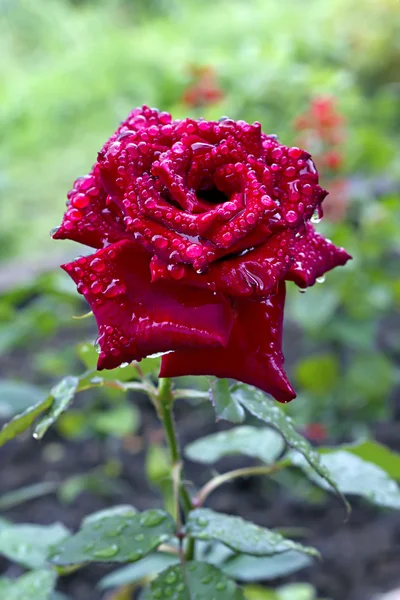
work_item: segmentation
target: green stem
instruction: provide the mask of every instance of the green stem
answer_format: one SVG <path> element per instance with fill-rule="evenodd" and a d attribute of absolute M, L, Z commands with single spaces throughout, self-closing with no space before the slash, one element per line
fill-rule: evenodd
<path fill-rule="evenodd" d="M 181 480 L 182 464 L 182 459 L 179 445 L 177 437 L 173 412 L 174 396 L 172 390 L 172 381 L 168 378 L 160 378 L 156 398 L 156 405 L 159 417 L 163 425 L 170 454 L 172 471 L 175 479 L 174 486 L 179 494 L 183 510 L 186 517 L 193 508 L 192 501 L 188 492 Z M 188 538 L 186 554 L 186 559 L 192 560 L 194 556 L 194 539 Z"/>
<path fill-rule="evenodd" d="M 220 486 L 237 478 L 246 477 L 257 475 L 270 475 L 276 472 L 285 466 L 282 462 L 267 466 L 262 466 L 248 467 L 235 470 L 226 473 L 215 477 L 208 482 L 202 487 L 197 495 L 193 500 L 193 504 L 197 507 L 203 506 L 205 501 L 212 492 Z"/>

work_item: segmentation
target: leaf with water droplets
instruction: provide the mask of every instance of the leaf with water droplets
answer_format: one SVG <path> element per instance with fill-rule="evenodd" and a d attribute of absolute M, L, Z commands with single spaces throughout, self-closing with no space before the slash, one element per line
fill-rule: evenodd
<path fill-rule="evenodd" d="M 284 577 L 311 565 L 312 563 L 310 557 L 305 554 L 293 551 L 283 553 L 268 557 L 260 557 L 245 555 L 241 555 L 234 557 L 223 564 L 220 569 L 229 576 L 244 582 L 253 582 L 265 580 L 272 580 L 280 577 Z"/>
<path fill-rule="evenodd" d="M 134 562 L 144 557 L 154 550 L 162 543 L 166 542 L 174 533 L 176 527 L 171 515 L 162 510 L 154 509 L 139 513 L 130 512 L 97 518 L 85 519 L 79 531 L 54 548 L 50 558 L 52 563 L 58 566 L 63 566 L 93 562 Z"/>
<path fill-rule="evenodd" d="M 187 530 L 190 536 L 205 541 L 215 540 L 221 542 L 237 552 L 259 556 L 273 555 L 292 550 L 303 552 L 312 556 L 319 556 L 318 550 L 304 546 L 291 540 L 287 539 L 278 533 L 245 520 L 239 517 L 219 513 L 209 509 L 196 509 L 190 513 L 187 525 Z"/>
<path fill-rule="evenodd" d="M 400 509 L 400 489 L 397 483 L 382 469 L 378 466 L 344 450 L 321 455 L 321 461 L 323 465 L 330 473 L 340 491 L 345 494 L 362 496 L 371 502 L 377 505 L 391 508 Z M 304 459 L 301 455 L 292 451 L 289 456 L 293 464 L 300 467 L 314 483 L 325 489 L 329 488 L 326 482 Z"/>
<path fill-rule="evenodd" d="M 216 377 L 210 377 L 210 398 L 214 406 L 217 417 L 217 420 L 227 420 L 234 423 L 240 423 L 244 421 L 245 412 L 240 404 L 231 394 L 229 388 L 229 384 L 227 379 L 220 379 Z"/>
<path fill-rule="evenodd" d="M 62 524 L 58 523 L 46 526 L 29 524 L 14 524 L 5 522 L 0 524 L 0 554 L 7 557 L 10 560 L 29 568 L 42 568 L 46 563 L 49 550 L 51 546 L 64 540 L 70 533 Z"/>
<path fill-rule="evenodd" d="M 233 581 L 228 578 L 217 568 L 209 564 L 201 562 L 190 562 L 183 565 L 178 565 L 170 567 L 161 573 L 152 583 L 150 589 L 146 592 L 143 600 L 164 600 L 167 598 L 173 598 L 173 600 L 245 600 L 241 590 Z"/>
<path fill-rule="evenodd" d="M 145 578 L 150 579 L 157 575 L 161 571 L 172 565 L 178 564 L 180 560 L 178 555 L 158 552 L 150 555 L 135 563 L 119 569 L 107 575 L 99 582 L 98 586 L 102 589 L 106 589 L 130 584 L 138 582 Z"/>
<path fill-rule="evenodd" d="M 215 462 L 226 456 L 235 455 L 239 454 L 259 459 L 267 464 L 271 464 L 275 462 L 284 450 L 285 444 L 281 435 L 275 430 L 271 428 L 258 428 L 250 426 L 240 426 L 229 430 L 212 434 L 191 443 L 185 449 L 185 453 L 188 458 L 193 461 L 207 464 Z"/>
<path fill-rule="evenodd" d="M 3 426 L 0 432 L 0 446 L 1 446 L 18 435 L 26 431 L 42 413 L 52 406 L 53 399 L 50 395 L 48 397 L 25 410 L 24 412 L 17 415 L 10 421 Z"/>
<path fill-rule="evenodd" d="M 292 420 L 277 404 L 266 397 L 263 392 L 252 386 L 244 384 L 239 384 L 235 386 L 232 396 L 248 410 L 253 415 L 264 422 L 273 427 L 280 433 L 289 446 L 300 453 L 313 470 L 315 470 L 321 478 L 325 480 L 329 486 L 339 494 L 343 501 L 349 513 L 350 507 L 343 495 L 342 491 L 338 488 L 337 483 L 323 463 L 319 454 L 303 436 L 296 431 Z"/>
<path fill-rule="evenodd" d="M 0 592 L 2 600 L 49 600 L 56 584 L 57 575 L 53 570 L 42 569 L 41 570 L 33 571 L 22 576 L 17 579 L 10 579 L 4 577 L 0 579 Z"/>
<path fill-rule="evenodd" d="M 51 390 L 50 397 L 52 401 L 48 414 L 40 418 L 35 427 L 33 435 L 37 439 L 42 439 L 42 438 L 50 426 L 57 420 L 60 415 L 68 409 L 78 389 L 80 378 L 72 376 L 68 376 L 63 379 Z"/>

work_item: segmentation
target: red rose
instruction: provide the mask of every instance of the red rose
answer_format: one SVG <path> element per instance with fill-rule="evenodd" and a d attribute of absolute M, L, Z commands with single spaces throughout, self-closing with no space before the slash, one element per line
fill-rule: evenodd
<path fill-rule="evenodd" d="M 109 368 L 159 352 L 174 351 L 163 356 L 160 375 L 165 377 L 192 374 L 203 374 L 234 378 L 257 386 L 283 401 L 289 401 L 295 394 L 284 372 L 281 345 L 286 280 L 292 280 L 302 287 L 310 286 L 328 270 L 347 262 L 349 255 L 315 232 L 309 221 L 315 211 L 319 212 L 326 193 L 318 184 L 318 174 L 308 153 L 281 145 L 274 137 L 262 133 L 260 124 L 222 118 L 218 123 L 189 119 L 172 121 L 169 114 L 144 107 L 132 112 L 102 149 L 90 174 L 77 180 L 69 196 L 69 204 L 62 224 L 53 237 L 57 239 L 68 238 L 99 249 L 95 253 L 63 266 L 91 306 L 99 328 L 99 369 Z"/>

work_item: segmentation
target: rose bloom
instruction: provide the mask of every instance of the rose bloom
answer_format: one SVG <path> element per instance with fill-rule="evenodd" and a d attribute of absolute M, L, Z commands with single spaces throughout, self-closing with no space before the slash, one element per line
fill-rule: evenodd
<path fill-rule="evenodd" d="M 296 396 L 283 369 L 282 332 L 286 280 L 293 281 L 302 288 L 310 286 L 327 271 L 348 261 L 349 255 L 316 232 L 310 220 L 313 215 L 321 215 L 321 204 L 327 193 L 318 185 L 318 174 L 308 153 L 298 148 L 280 145 L 275 136 L 262 133 L 260 124 L 222 118 L 219 122 L 187 119 L 173 121 L 168 113 L 145 107 L 133 111 L 103 147 L 89 175 L 77 179 L 68 196 L 68 206 L 62 224 L 52 236 L 56 239 L 70 239 L 97 249 L 92 255 L 83 257 L 63 266 L 92 308 L 99 330 L 99 369 L 107 369 L 160 352 L 167 353 L 162 358 L 160 376 L 207 375 L 236 379 L 261 388 L 284 403 Z"/>

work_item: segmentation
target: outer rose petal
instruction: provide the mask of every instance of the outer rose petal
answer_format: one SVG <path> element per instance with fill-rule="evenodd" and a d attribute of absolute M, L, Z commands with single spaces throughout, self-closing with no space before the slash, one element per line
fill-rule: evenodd
<path fill-rule="evenodd" d="M 281 402 L 287 402 L 296 397 L 283 368 L 282 337 L 282 330 L 285 293 L 285 285 L 283 281 L 279 286 L 277 294 L 258 300 L 237 299 L 234 310 L 235 314 L 233 329 L 227 347 L 223 348 L 204 349 L 174 352 L 163 357 L 160 372 L 160 377 L 174 377 L 186 375 L 213 375 L 223 378 L 233 378 L 258 387 L 270 394 Z"/>
<path fill-rule="evenodd" d="M 107 244 L 115 242 L 131 236 L 126 234 L 122 216 L 119 212 L 117 206 L 112 203 L 107 206 L 107 195 L 101 184 L 97 167 L 95 166 L 89 175 L 76 180 L 73 189 L 68 193 L 69 204 L 61 225 L 53 235 L 53 239 L 70 239 L 95 248 L 100 248 Z"/>
<path fill-rule="evenodd" d="M 91 306 L 99 328 L 99 341 L 101 352 L 98 363 L 98 369 L 112 369 L 124 362 L 138 360 L 153 353 L 197 347 L 208 348 L 227 344 L 232 325 L 232 308 L 222 295 L 185 286 L 172 286 L 166 282 L 150 283 L 149 256 L 138 245 L 129 241 L 122 241 L 103 249 L 88 257 L 84 257 L 62 266 L 70 275 Z"/>
<path fill-rule="evenodd" d="M 322 277 L 326 272 L 338 266 L 343 266 L 352 257 L 342 248 L 338 248 L 331 242 L 316 232 L 313 226 L 309 222 L 306 225 L 306 231 L 303 237 L 296 239 L 292 253 L 295 257 L 295 261 L 289 270 L 286 279 L 293 281 L 301 287 L 307 287 L 313 285 L 318 277 Z"/>

